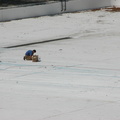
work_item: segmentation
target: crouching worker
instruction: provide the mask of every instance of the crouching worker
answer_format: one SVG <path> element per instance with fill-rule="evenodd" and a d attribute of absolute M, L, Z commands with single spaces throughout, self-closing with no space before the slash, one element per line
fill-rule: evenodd
<path fill-rule="evenodd" d="M 29 50 L 24 54 L 26 55 L 22 58 L 25 60 L 32 60 L 32 57 L 35 52 L 36 54 L 36 50 Z"/>

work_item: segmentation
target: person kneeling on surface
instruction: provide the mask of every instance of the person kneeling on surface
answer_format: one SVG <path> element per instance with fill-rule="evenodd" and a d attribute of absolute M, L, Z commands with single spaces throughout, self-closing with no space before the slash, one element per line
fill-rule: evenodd
<path fill-rule="evenodd" d="M 35 52 L 36 54 L 36 50 L 29 50 L 24 54 L 26 55 L 22 58 L 25 60 L 32 60 L 32 57 Z"/>

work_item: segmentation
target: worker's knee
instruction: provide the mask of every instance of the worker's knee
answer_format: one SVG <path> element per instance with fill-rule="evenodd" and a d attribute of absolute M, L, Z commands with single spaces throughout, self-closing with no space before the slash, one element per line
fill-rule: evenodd
<path fill-rule="evenodd" d="M 25 60 L 32 60 L 32 56 L 29 56 L 25 55 Z"/>

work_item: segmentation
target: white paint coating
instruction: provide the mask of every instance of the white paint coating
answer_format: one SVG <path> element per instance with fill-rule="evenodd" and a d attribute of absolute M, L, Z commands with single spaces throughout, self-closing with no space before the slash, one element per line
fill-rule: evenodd
<path fill-rule="evenodd" d="M 60 15 L 52 16 L 48 16 L 37 18 L 26 19 L 0 23 L 0 62 L 0 84 L 0 120 L 120 120 L 120 61 L 120 28 L 119 30 L 120 22 L 120 16 L 119 12 L 106 12 L 103 10 L 99 11 L 91 12 L 69 13 Z M 58 41 L 49 43 L 21 47 L 8 49 L 2 48 L 5 46 L 20 44 L 57 38 L 68 36 L 73 38 L 62 41 Z M 24 54 L 28 49 L 36 49 L 37 53 L 41 58 L 42 62 L 34 63 L 30 61 L 25 61 L 22 59 Z"/>

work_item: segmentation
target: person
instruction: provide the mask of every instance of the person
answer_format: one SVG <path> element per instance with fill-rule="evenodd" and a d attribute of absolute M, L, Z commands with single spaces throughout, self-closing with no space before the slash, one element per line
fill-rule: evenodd
<path fill-rule="evenodd" d="M 22 58 L 25 60 L 32 60 L 32 57 L 35 52 L 36 54 L 36 50 L 29 50 L 24 54 L 26 55 Z"/>

